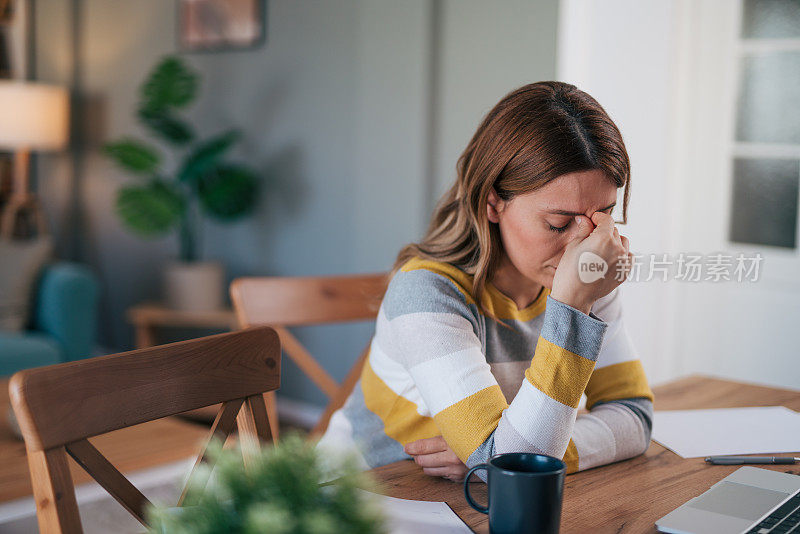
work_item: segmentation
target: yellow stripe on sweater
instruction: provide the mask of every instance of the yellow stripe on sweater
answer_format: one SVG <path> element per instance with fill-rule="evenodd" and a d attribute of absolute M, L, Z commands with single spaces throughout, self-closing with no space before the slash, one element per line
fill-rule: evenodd
<path fill-rule="evenodd" d="M 543 288 L 540 294 L 535 301 L 522 310 L 518 309 L 513 300 L 499 291 L 489 281 L 484 288 L 482 294 L 482 303 L 488 313 L 501 320 L 515 320 L 526 322 L 544 313 L 546 306 L 547 296 L 551 291 L 547 288 Z M 422 259 L 417 257 L 410 260 L 401 267 L 400 271 L 407 272 L 423 269 L 448 278 L 465 298 L 467 304 L 474 304 L 475 300 L 472 293 L 474 277 L 448 263 Z"/>
<path fill-rule="evenodd" d="M 591 409 L 596 403 L 628 398 L 643 397 L 653 401 L 654 395 L 647 382 L 641 363 L 639 359 L 610 365 L 606 367 L 595 369 L 586 387 L 587 401 L 587 409 Z"/>
<path fill-rule="evenodd" d="M 579 458 L 577 448 L 573 440 L 570 439 L 568 446 L 563 459 L 567 466 L 566 474 L 570 474 L 579 471 Z"/>
<path fill-rule="evenodd" d="M 441 432 L 432 418 L 420 415 L 415 404 L 394 392 L 375 373 L 371 366 L 368 358 L 365 363 L 361 376 L 361 386 L 363 393 L 366 407 L 383 420 L 386 435 L 404 445 L 412 441 L 439 436 Z"/>
<path fill-rule="evenodd" d="M 465 464 L 467 459 L 492 433 L 498 425 L 503 411 L 509 406 L 499 386 L 495 384 L 479 391 L 446 408 L 434 415 L 434 420 L 442 431 L 442 435 L 449 446 Z"/>
<path fill-rule="evenodd" d="M 582 394 L 592 374 L 595 363 L 554 344 L 540 336 L 538 340 L 536 350 L 530 367 L 526 370 L 525 375 L 528 381 L 535 387 L 553 399 L 569 407 L 577 408 Z"/>

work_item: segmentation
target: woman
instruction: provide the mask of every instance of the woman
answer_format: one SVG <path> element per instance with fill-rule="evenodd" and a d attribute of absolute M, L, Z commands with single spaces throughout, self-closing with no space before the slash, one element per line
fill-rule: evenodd
<path fill-rule="evenodd" d="M 601 106 L 589 95 L 564 82 L 541 82 L 523 86 L 504 97 L 487 115 L 458 161 L 456 182 L 438 204 L 424 239 L 401 250 L 380 309 L 375 332 L 359 383 L 342 409 L 336 411 L 319 446 L 329 451 L 356 449 L 365 469 L 412 457 L 427 474 L 460 481 L 468 468 L 498 453 L 528 451 L 563 458 L 570 473 L 635 456 L 647 450 L 651 431 L 653 396 L 624 326 L 617 286 L 628 276 L 631 260 L 628 239 L 620 235 L 610 214 L 616 205 L 617 189 L 624 187 L 622 214 L 626 221 L 630 182 L 629 161 L 621 134 Z M 577 406 L 585 391 L 589 413 L 577 417 Z"/>

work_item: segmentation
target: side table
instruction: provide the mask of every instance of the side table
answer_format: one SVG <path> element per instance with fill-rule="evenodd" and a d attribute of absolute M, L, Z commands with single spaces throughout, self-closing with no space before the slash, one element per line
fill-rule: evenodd
<path fill-rule="evenodd" d="M 176 310 L 159 303 L 143 303 L 127 309 L 127 320 L 134 325 L 135 331 L 135 338 L 136 348 L 143 348 L 157 345 L 155 333 L 157 327 L 180 327 L 214 329 L 235 330 L 239 327 L 234 311 L 228 308 L 219 310 L 197 312 Z"/>

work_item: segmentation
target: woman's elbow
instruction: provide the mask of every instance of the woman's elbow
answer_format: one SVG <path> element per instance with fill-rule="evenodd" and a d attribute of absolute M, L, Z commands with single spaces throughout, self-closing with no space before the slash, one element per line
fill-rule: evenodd
<path fill-rule="evenodd" d="M 652 428 L 652 416 L 647 420 L 640 420 L 641 432 L 640 437 L 637 441 L 636 447 L 634 447 L 634 451 L 631 457 L 639 456 L 645 453 L 649 448 L 651 440 Z"/>

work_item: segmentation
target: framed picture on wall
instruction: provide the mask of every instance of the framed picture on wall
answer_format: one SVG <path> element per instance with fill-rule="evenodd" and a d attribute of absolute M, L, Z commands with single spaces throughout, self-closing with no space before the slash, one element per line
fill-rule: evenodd
<path fill-rule="evenodd" d="M 0 25 L 10 24 L 12 20 L 13 14 L 13 4 L 12 0 L 0 0 Z"/>
<path fill-rule="evenodd" d="M 180 49 L 186 52 L 209 51 L 225 51 L 241 49 L 249 49 L 261 46 L 266 41 L 266 0 L 178 0 L 178 44 Z"/>

